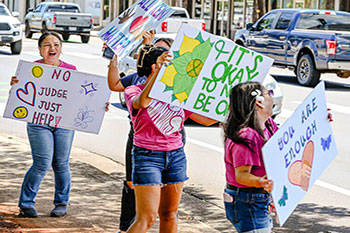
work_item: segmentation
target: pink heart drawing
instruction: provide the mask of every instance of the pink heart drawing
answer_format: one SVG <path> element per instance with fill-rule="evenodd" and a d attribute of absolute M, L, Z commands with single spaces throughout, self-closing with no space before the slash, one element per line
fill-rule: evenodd
<path fill-rule="evenodd" d="M 28 105 L 34 106 L 35 102 L 36 92 L 36 88 L 34 83 L 32 82 L 27 82 L 24 87 L 24 89 L 17 89 L 16 94 L 19 99 L 25 103 L 30 104 Z"/>

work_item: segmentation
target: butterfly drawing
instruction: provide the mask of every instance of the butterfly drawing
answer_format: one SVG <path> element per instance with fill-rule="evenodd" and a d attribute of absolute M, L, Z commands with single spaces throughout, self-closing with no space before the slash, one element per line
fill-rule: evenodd
<path fill-rule="evenodd" d="M 282 197 L 278 202 L 279 205 L 281 206 L 285 206 L 286 204 L 286 200 L 288 200 L 288 196 L 287 189 L 284 185 Z"/>
<path fill-rule="evenodd" d="M 329 150 L 331 141 L 332 141 L 331 136 L 330 134 L 327 138 L 321 138 L 321 144 L 322 148 L 324 151 Z"/>

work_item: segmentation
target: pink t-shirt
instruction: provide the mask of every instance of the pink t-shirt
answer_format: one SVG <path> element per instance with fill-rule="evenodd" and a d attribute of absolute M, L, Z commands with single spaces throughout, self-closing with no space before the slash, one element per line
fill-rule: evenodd
<path fill-rule="evenodd" d="M 184 121 L 193 113 L 184 109 L 153 99 L 148 107 L 144 109 L 133 109 L 132 104 L 133 100 L 139 95 L 145 87 L 141 85 L 134 85 L 126 88 L 125 91 L 125 98 L 128 109 L 129 110 L 134 129 L 134 145 L 151 150 L 168 151 L 177 149 L 183 146 L 182 137 L 179 131 L 182 129 Z"/>
<path fill-rule="evenodd" d="M 252 147 L 253 151 L 249 150 L 245 145 L 239 144 L 234 143 L 231 139 L 227 138 L 225 145 L 225 157 L 226 175 L 226 179 L 227 183 L 241 188 L 247 188 L 247 186 L 241 185 L 236 181 L 235 172 L 235 167 L 247 165 L 252 165 L 251 174 L 261 177 L 266 174 L 262 154 L 262 148 L 264 144 L 264 140 L 259 133 L 255 130 L 251 128 L 245 128 L 240 130 L 240 136 L 250 140 L 254 143 Z M 267 120 L 271 124 L 270 129 L 274 134 L 278 129 L 276 124 L 271 117 Z M 264 135 L 267 140 L 272 136 L 268 129 L 266 127 L 264 130 Z"/>
<path fill-rule="evenodd" d="M 77 70 L 75 66 L 64 62 L 62 60 L 61 63 L 58 67 L 63 68 L 74 70 Z M 41 63 L 42 63 L 42 60 L 38 60 L 34 62 Z"/>

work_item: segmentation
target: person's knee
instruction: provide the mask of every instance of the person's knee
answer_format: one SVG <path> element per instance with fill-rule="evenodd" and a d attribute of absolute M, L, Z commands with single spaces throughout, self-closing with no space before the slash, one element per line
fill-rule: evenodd
<path fill-rule="evenodd" d="M 69 162 L 67 161 L 55 161 L 54 163 L 53 161 L 52 167 L 55 172 L 69 172 L 70 168 L 69 170 Z"/>
<path fill-rule="evenodd" d="M 146 224 L 148 229 L 149 228 L 156 222 L 157 218 L 157 214 L 155 213 L 149 213 L 146 215 L 140 216 L 138 220 L 142 222 L 145 226 Z"/>
<path fill-rule="evenodd" d="M 159 212 L 159 216 L 160 220 L 169 222 L 170 221 L 175 221 L 177 217 L 177 211 L 164 210 Z"/>
<path fill-rule="evenodd" d="M 34 162 L 32 166 L 33 171 L 34 171 L 38 173 L 42 173 L 46 174 L 51 167 L 51 164 L 47 161 L 43 159 L 43 160 L 40 161 L 40 160 Z"/>

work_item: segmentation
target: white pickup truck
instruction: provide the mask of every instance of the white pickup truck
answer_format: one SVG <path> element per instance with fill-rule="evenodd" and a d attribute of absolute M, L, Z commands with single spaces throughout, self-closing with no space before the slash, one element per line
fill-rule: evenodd
<path fill-rule="evenodd" d="M 22 49 L 22 30 L 20 22 L 16 17 L 18 17 L 20 13 L 16 12 L 12 12 L 12 15 L 11 13 L 4 4 L 0 3 L 0 46 L 10 46 L 12 55 L 13 54 L 20 54 L 20 53 Z"/>
<path fill-rule="evenodd" d="M 78 4 L 73 3 L 51 2 L 43 2 L 38 5 L 35 9 L 29 9 L 27 14 L 25 18 L 25 34 L 26 38 L 31 38 L 34 31 L 35 32 L 53 31 L 61 33 L 64 40 L 68 40 L 70 35 L 75 34 L 81 36 L 82 43 L 88 43 L 90 36 L 90 32 L 93 26 L 93 19 L 91 14 L 85 13 L 81 13 L 81 10 Z"/>
<path fill-rule="evenodd" d="M 175 11 L 172 15 L 159 25 L 155 30 L 157 34 L 166 33 L 177 33 L 179 29 L 183 23 L 187 23 L 193 27 L 201 30 L 205 30 L 205 21 L 201 19 L 190 19 L 190 18 L 189 14 L 185 8 L 175 7 L 171 7 L 176 10 Z"/>

